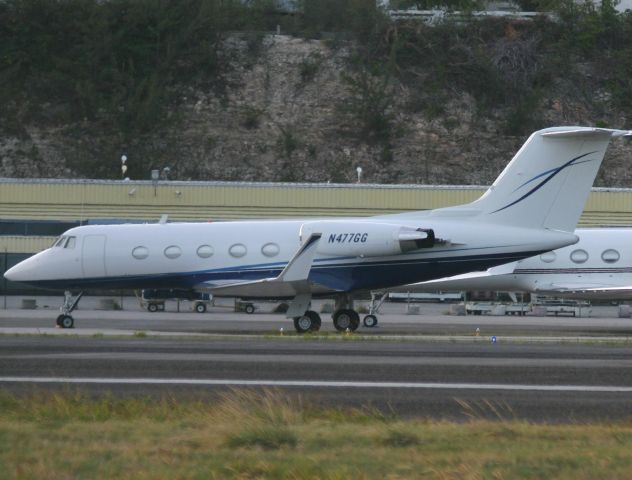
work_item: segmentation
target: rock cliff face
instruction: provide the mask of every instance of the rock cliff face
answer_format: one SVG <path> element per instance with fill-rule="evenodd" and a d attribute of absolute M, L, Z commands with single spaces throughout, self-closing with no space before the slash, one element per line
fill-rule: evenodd
<path fill-rule="evenodd" d="M 430 119 L 422 113 L 411 113 L 405 107 L 411 94 L 402 84 L 392 86 L 393 101 L 389 113 L 396 134 L 391 139 L 387 150 L 381 142 L 365 141 L 353 132 L 357 130 L 354 118 L 343 108 L 349 100 L 348 84 L 342 78 L 348 72 L 347 51 L 343 48 L 330 49 L 326 42 L 275 35 L 266 37 L 254 55 L 245 40 L 235 37 L 226 42 L 232 65 L 225 79 L 228 86 L 224 95 L 185 87 L 179 92 L 180 100 L 169 113 L 178 116 L 177 128 L 164 129 L 126 143 L 117 135 L 103 133 L 83 119 L 68 125 L 51 124 L 44 121 L 20 125 L 17 131 L 0 130 L 0 177 L 98 177 L 117 178 L 120 174 L 120 154 L 129 156 L 129 177 L 147 180 L 151 168 L 171 167 L 171 178 L 182 180 L 227 180 L 315 182 L 356 182 L 356 167 L 363 167 L 362 181 L 370 183 L 473 184 L 485 185 L 491 183 L 527 136 L 501 135 L 502 128 L 491 119 L 482 120 L 475 115 L 475 101 L 466 94 L 455 93 L 440 116 Z M 572 95 L 572 87 L 561 82 L 545 99 L 543 126 L 603 123 L 614 128 L 623 126 L 624 119 L 605 109 L 598 114 L 577 96 Z M 632 141 L 616 140 L 610 149 L 597 181 L 597 186 L 632 187 Z M 87 163 L 99 166 L 86 170 Z"/>

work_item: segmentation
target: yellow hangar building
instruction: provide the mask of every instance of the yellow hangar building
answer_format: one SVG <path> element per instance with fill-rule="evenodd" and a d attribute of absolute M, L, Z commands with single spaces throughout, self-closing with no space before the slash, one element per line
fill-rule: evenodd
<path fill-rule="evenodd" d="M 366 216 L 437 208 L 469 202 L 479 197 L 487 188 L 480 186 L 372 185 L 364 184 L 306 184 L 225 182 L 134 181 L 38 179 L 0 179 L 0 248 L 2 272 L 29 255 L 48 247 L 57 235 L 77 225 L 132 222 L 157 222 L 162 215 L 168 215 L 169 221 L 221 221 L 238 219 L 343 216 Z M 632 189 L 617 189 L 595 188 L 591 193 L 580 222 L 583 227 L 632 225 Z M 12 290 L 5 280 L 1 283 L 3 291 Z"/>

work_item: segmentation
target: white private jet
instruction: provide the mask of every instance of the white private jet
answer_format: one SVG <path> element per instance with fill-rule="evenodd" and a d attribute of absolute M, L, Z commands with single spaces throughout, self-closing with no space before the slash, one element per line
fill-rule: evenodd
<path fill-rule="evenodd" d="M 590 300 L 595 299 L 620 300 L 632 298 L 632 228 L 592 228 L 590 229 L 578 229 L 574 232 L 580 238 L 577 244 L 508 264 L 490 268 L 481 272 L 472 272 L 455 276 L 399 287 L 390 291 L 420 292 L 435 291 L 493 291 L 526 292 L 561 297 Z"/>
<path fill-rule="evenodd" d="M 58 326 L 70 329 L 74 323 L 71 313 L 86 288 L 187 288 L 228 297 L 291 299 L 287 314 L 299 333 L 320 329 L 320 315 L 308 309 L 312 296 L 336 297 L 333 322 L 338 330 L 355 330 L 359 324 L 359 315 L 352 307 L 352 294 L 454 275 L 507 263 L 575 243 L 578 239 L 573 232 L 611 137 L 632 134 L 628 131 L 581 127 L 554 127 L 533 133 L 486 193 L 470 204 L 433 210 L 364 218 L 245 221 L 218 223 L 188 223 L 86 226 L 70 229 L 50 248 L 18 264 L 4 274 L 8 280 L 66 290 L 66 300 L 57 321 Z M 71 290 L 81 292 L 73 298 Z"/>

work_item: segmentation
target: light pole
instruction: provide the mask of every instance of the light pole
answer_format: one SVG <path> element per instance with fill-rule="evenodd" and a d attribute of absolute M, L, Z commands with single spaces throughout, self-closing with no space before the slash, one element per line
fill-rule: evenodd
<path fill-rule="evenodd" d="M 151 178 L 154 188 L 154 196 L 156 196 L 156 190 L 158 181 L 160 177 L 160 170 L 156 169 L 152 169 L 154 170 L 151 170 Z"/>
<path fill-rule="evenodd" d="M 121 157 L 121 166 L 122 178 L 123 180 L 126 178 L 125 175 L 128 168 L 126 164 L 127 158 L 127 157 L 124 153 Z"/>

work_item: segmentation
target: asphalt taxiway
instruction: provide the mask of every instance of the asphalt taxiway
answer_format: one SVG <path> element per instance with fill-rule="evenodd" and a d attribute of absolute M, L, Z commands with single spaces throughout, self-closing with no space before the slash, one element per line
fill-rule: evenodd
<path fill-rule="evenodd" d="M 272 388 L 303 397 L 306 401 L 329 406 L 368 407 L 405 416 L 459 419 L 476 418 L 525 419 L 533 421 L 618 421 L 632 419 L 632 320 L 616 318 L 611 309 L 606 316 L 586 318 L 538 317 L 454 317 L 435 312 L 418 315 L 383 314 L 378 329 L 361 328 L 355 335 L 338 334 L 326 323 L 323 337 L 298 337 L 292 333 L 291 323 L 282 316 L 263 313 L 251 315 L 222 312 L 204 314 L 170 312 L 151 314 L 137 310 L 111 311 L 81 310 L 76 313 L 77 328 L 67 331 L 51 328 L 53 310 L 0 310 L 0 389 L 18 392 L 75 388 L 94 394 L 107 392 L 117 395 L 174 395 L 212 398 L 231 388 Z"/>

